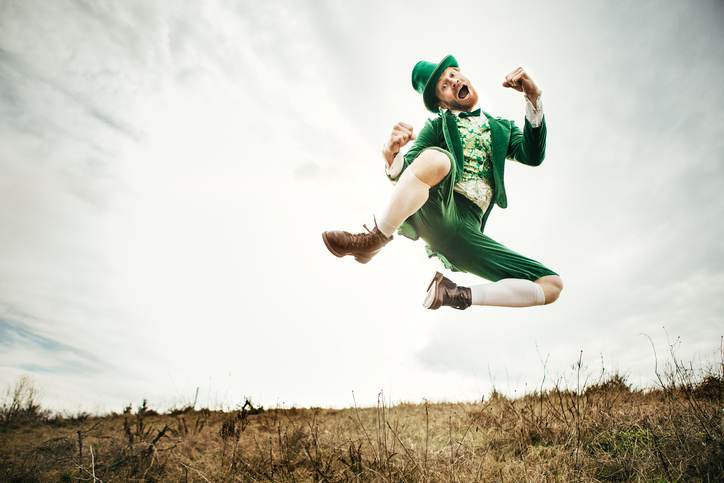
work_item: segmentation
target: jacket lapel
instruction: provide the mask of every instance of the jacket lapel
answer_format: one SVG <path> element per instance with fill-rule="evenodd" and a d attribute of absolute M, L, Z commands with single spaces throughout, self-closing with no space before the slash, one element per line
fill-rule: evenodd
<path fill-rule="evenodd" d="M 460 136 L 454 116 L 450 111 L 445 111 L 443 117 L 443 127 L 446 143 L 451 151 L 456 161 L 457 172 L 461 174 L 464 167 L 464 156 Z"/>

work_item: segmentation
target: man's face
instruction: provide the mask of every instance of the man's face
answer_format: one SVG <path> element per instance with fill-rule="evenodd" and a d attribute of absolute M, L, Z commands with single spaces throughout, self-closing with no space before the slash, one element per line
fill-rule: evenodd
<path fill-rule="evenodd" d="M 436 85 L 436 94 L 440 107 L 462 111 L 470 111 L 475 107 L 478 101 L 478 96 L 470 81 L 461 73 L 459 68 L 455 67 L 448 67 L 441 75 Z"/>

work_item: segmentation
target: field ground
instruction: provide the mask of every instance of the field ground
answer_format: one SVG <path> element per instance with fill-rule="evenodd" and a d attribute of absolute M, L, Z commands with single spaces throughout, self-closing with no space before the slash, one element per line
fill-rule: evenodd
<path fill-rule="evenodd" d="M 677 361 L 664 374 L 658 374 L 659 386 L 644 390 L 632 389 L 625 377 L 615 372 L 585 387 L 561 388 L 558 384 L 511 400 L 495 391 L 478 403 L 435 403 L 386 405 L 381 393 L 377 407 L 334 409 L 310 408 L 268 409 L 256 408 L 248 401 L 236 410 L 224 412 L 186 407 L 160 414 L 147 407 L 145 402 L 120 414 L 66 417 L 52 416 L 33 402 L 33 388 L 23 379 L 10 392 L 0 414 L 0 482 L 65 481 L 282 481 L 498 481 L 502 482 L 589 481 L 724 481 L 724 367 L 694 376 L 693 371 Z"/>

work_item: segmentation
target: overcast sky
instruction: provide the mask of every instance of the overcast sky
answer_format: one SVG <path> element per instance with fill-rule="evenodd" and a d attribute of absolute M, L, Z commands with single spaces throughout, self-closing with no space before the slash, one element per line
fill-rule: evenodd
<path fill-rule="evenodd" d="M 46 407 L 110 412 L 145 398 L 161 409 L 191 401 L 198 386 L 200 405 L 231 407 L 247 396 L 266 406 L 344 406 L 374 403 L 381 388 L 390 401 L 477 400 L 494 386 L 511 395 L 540 384 L 546 357 L 549 381 L 573 377 L 571 366 L 583 351 L 584 374 L 621 370 L 640 387 L 655 383 L 652 337 L 661 360 L 671 342 L 685 361 L 717 361 L 724 324 L 724 91 L 724 4 L 720 2 L 457 2 L 449 7 L 440 2 L 60 1 L 0 0 L 0 386 L 6 387 L 24 373 L 34 377 Z M 505 75 L 522 65 L 542 90 L 548 130 L 547 158 L 539 168 L 507 163 L 508 209 L 494 208 L 485 230 L 488 236 L 560 272 L 566 287 L 556 304 L 531 308 L 424 309 L 421 305 L 428 282 L 441 263 L 425 255 L 424 242 L 398 237 L 367 265 L 333 257 L 322 244 L 321 232 L 332 228 L 361 232 L 383 208 L 392 189 L 379 150 L 396 121 L 409 122 L 419 131 L 428 114 L 408 79 L 417 60 L 437 61 L 452 53 L 477 88 L 482 109 L 523 125 L 523 94 L 500 86 Z M 460 285 L 485 282 L 472 275 L 443 271 Z"/>

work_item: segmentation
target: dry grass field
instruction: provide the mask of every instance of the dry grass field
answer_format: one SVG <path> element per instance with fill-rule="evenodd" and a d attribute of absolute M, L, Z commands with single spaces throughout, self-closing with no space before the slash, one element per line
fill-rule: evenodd
<path fill-rule="evenodd" d="M 666 368 L 656 368 L 657 386 L 644 390 L 632 388 L 620 373 L 601 375 L 591 383 L 579 373 L 572 387 L 561 387 L 560 381 L 542 391 L 537 389 L 512 400 L 495 391 L 477 403 L 435 403 L 386 405 L 383 393 L 379 395 L 377 407 L 274 409 L 255 408 L 249 401 L 234 411 L 211 411 L 190 406 L 159 414 L 143 404 L 116 414 L 95 417 L 83 414 L 72 417 L 52 416 L 35 403 L 32 385 L 22 379 L 9 392 L 0 417 L 0 482 L 71 481 L 179 481 L 212 482 L 261 481 L 390 481 L 525 482 L 567 481 L 724 481 L 724 366 L 694 374 L 694 370 L 674 358 Z"/>

